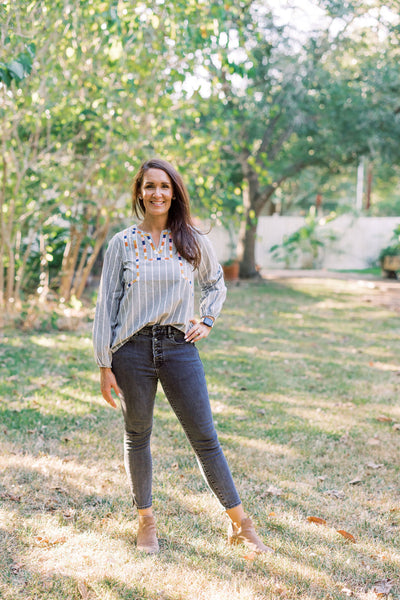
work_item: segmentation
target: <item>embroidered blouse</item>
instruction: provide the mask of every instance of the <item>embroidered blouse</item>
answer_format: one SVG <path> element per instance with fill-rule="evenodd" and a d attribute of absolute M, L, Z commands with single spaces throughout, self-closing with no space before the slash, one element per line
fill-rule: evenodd
<path fill-rule="evenodd" d="M 190 327 L 189 321 L 194 315 L 194 271 L 192 265 L 177 253 L 169 230 L 164 230 L 161 234 L 159 246 L 155 247 L 151 235 L 142 231 L 135 225 L 118 233 L 111 239 L 105 255 L 96 308 L 93 330 L 93 340 L 96 362 L 101 367 L 111 367 L 113 353 L 126 342 L 129 338 L 146 325 L 172 325 L 185 333 Z M 226 296 L 226 288 L 224 283 L 222 269 L 217 260 L 210 242 L 205 235 L 198 234 L 197 239 L 201 249 L 201 262 L 196 272 L 201 291 L 200 300 L 200 316 L 218 317 Z"/>

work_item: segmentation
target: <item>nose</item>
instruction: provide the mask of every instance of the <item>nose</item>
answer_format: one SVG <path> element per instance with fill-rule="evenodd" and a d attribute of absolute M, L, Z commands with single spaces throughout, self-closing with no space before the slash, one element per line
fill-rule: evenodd
<path fill-rule="evenodd" d="M 155 188 L 154 192 L 154 196 L 157 197 L 162 197 L 162 192 L 160 188 Z"/>

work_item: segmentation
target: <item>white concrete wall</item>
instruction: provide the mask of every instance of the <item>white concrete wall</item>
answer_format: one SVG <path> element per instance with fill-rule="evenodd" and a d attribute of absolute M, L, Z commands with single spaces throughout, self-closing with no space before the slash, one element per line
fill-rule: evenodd
<path fill-rule="evenodd" d="M 337 239 L 333 242 L 328 242 L 321 256 L 320 268 L 343 269 L 360 269 L 367 268 L 377 261 L 380 250 L 389 244 L 394 229 L 400 222 L 400 217 L 354 217 L 350 215 L 343 215 L 324 226 L 335 233 Z M 284 235 L 292 233 L 302 226 L 305 218 L 294 216 L 283 217 L 275 215 L 270 217 L 260 217 L 257 231 L 256 254 L 256 261 L 259 266 L 264 269 L 283 268 L 285 263 L 274 261 L 269 250 L 273 245 L 282 243 Z M 219 260 L 223 262 L 229 258 L 229 239 L 226 231 L 221 227 L 214 227 L 209 235 L 215 247 Z M 297 269 L 302 265 L 296 264 Z"/>

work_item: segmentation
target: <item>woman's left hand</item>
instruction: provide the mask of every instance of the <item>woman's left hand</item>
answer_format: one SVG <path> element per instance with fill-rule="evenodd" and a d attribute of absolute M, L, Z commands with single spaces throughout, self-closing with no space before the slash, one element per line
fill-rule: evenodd
<path fill-rule="evenodd" d="M 192 343 L 196 342 L 207 337 L 211 331 L 211 327 L 209 327 L 203 323 L 199 322 L 195 319 L 190 319 L 190 322 L 193 326 L 186 332 L 185 336 L 185 340 Z"/>

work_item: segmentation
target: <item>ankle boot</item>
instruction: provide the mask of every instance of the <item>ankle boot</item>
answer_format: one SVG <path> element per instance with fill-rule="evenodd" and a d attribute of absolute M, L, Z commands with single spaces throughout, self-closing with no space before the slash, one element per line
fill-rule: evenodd
<path fill-rule="evenodd" d="M 141 551 L 145 552 L 149 554 L 156 554 L 159 550 L 159 546 L 156 532 L 155 519 L 153 515 L 139 515 L 139 526 L 137 534 L 137 549 Z"/>
<path fill-rule="evenodd" d="M 247 517 L 242 520 L 239 528 L 235 523 L 231 522 L 229 525 L 228 534 L 228 543 L 233 544 L 244 543 L 252 552 L 259 553 L 270 553 L 274 552 L 273 549 L 265 545 L 258 536 L 255 531 L 251 518 Z"/>

